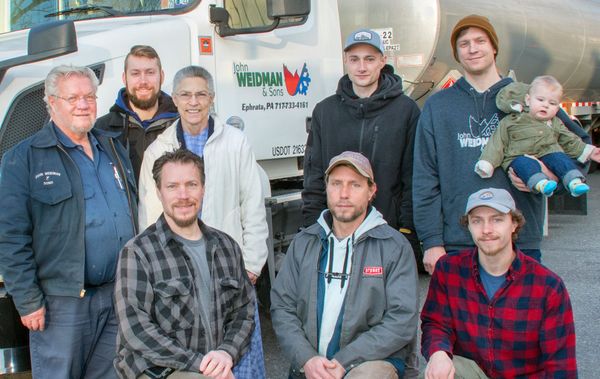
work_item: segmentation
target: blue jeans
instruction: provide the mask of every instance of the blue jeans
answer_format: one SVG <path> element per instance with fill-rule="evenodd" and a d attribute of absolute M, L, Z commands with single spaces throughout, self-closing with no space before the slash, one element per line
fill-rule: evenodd
<path fill-rule="evenodd" d="M 584 178 L 584 176 L 578 169 L 576 165 L 569 156 L 562 152 L 558 152 L 545 155 L 539 158 L 562 182 L 566 189 L 570 181 L 576 178 Z M 513 160 L 509 167 L 512 167 L 518 177 L 524 181 L 530 189 L 534 189 L 535 185 L 541 180 L 549 178 L 543 172 L 540 165 L 536 160 L 523 156 L 519 156 Z"/>
<path fill-rule="evenodd" d="M 30 331 L 30 346 L 32 373 L 33 378 L 90 378 L 107 379 L 118 378 L 113 364 L 116 354 L 117 323 L 113 306 L 113 298 L 114 284 L 110 283 L 102 286 L 89 289 L 83 298 L 78 298 L 62 296 L 46 296 L 45 331 Z"/>
<path fill-rule="evenodd" d="M 255 308 L 255 313 L 254 317 L 255 323 L 255 327 L 250 342 L 248 351 L 242 356 L 236 366 L 233 367 L 233 373 L 236 379 L 266 379 L 266 371 L 264 361 L 264 356 L 259 315 L 259 309 L 256 296 L 254 296 Z"/>

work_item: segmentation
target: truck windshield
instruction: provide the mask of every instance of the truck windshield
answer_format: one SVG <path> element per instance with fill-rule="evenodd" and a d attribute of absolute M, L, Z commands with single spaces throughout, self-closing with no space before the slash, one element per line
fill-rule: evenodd
<path fill-rule="evenodd" d="M 201 0 L 0 0 L 0 33 L 4 33 L 29 28 L 35 25 L 60 19 L 68 19 L 77 20 L 95 18 L 101 18 L 149 13 L 171 13 L 193 7 Z"/>

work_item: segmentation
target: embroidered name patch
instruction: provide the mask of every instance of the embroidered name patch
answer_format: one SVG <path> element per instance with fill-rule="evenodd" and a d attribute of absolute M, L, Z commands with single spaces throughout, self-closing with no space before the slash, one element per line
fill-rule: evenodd
<path fill-rule="evenodd" d="M 382 276 L 383 274 L 383 268 L 380 266 L 367 266 L 363 268 L 363 276 Z"/>
<path fill-rule="evenodd" d="M 41 172 L 36 174 L 35 176 L 35 180 L 40 180 L 41 178 L 43 186 L 53 185 L 54 183 L 54 177 L 60 177 L 61 173 L 53 171 L 49 171 L 45 172 Z"/>

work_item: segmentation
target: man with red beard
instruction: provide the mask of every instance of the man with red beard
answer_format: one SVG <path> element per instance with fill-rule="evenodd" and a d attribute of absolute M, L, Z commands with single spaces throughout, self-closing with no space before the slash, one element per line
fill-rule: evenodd
<path fill-rule="evenodd" d="M 429 361 L 424 374 L 426 379 L 449 378 L 577 378 L 574 322 L 569 296 L 564 284 L 557 275 L 515 247 L 514 242 L 525 221 L 509 192 L 504 189 L 484 188 L 469 196 L 461 224 L 467 227 L 476 247 L 443 256 L 438 261 L 430 283 L 428 295 L 422 311 L 422 354 Z"/>
<path fill-rule="evenodd" d="M 122 78 L 125 87 L 120 90 L 115 103 L 107 114 L 97 120 L 96 127 L 102 129 L 120 133 L 119 139 L 128 150 L 135 174 L 136 182 L 138 179 L 144 151 L 156 138 L 160 134 L 178 118 L 177 110 L 170 96 L 161 90 L 161 86 L 164 80 L 164 76 L 159 55 L 152 46 L 138 45 L 132 47 L 125 60 Z"/>
<path fill-rule="evenodd" d="M 253 288 L 245 272 L 241 249 L 232 237 L 203 223 L 198 217 L 204 194 L 204 164 L 202 158 L 187 149 L 179 149 L 164 154 L 154 162 L 152 172 L 163 211 L 158 221 L 128 243 L 122 250 L 117 271 L 115 303 L 119 325 L 117 356 L 115 366 L 120 377 L 129 378 L 210 378 L 233 379 L 232 368 L 247 350 L 254 327 L 254 313 Z"/>

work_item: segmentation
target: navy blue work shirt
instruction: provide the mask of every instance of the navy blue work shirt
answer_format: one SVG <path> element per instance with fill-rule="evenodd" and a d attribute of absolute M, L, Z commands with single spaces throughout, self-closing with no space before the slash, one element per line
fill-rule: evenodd
<path fill-rule="evenodd" d="M 54 126 L 58 139 L 78 167 L 83 187 L 85 206 L 85 286 L 95 286 L 110 282 L 114 280 L 119 253 L 125 243 L 135 235 L 125 185 L 126 178 L 122 178 L 107 152 L 103 151 L 102 147 L 92 134 L 88 133 L 93 156 L 93 160 L 88 157 L 81 145 L 77 145 L 65 134 L 58 127 Z"/>

